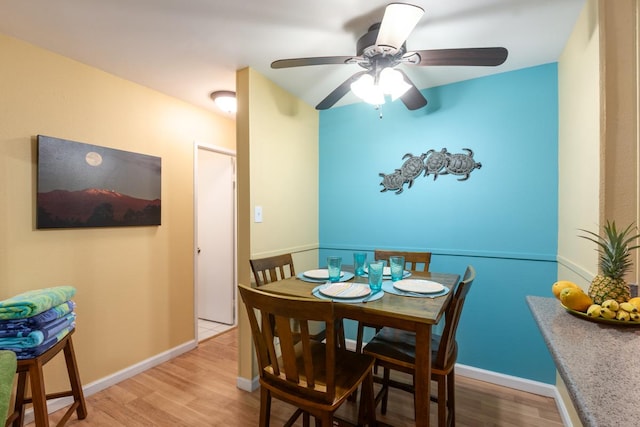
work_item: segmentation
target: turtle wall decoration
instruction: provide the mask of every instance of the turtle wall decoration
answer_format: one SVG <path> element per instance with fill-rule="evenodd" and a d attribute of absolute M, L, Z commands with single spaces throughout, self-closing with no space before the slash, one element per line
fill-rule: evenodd
<path fill-rule="evenodd" d="M 383 188 L 380 192 L 391 191 L 395 191 L 396 195 L 402 193 L 404 189 L 404 185 L 407 184 L 407 188 L 411 188 L 416 178 L 424 172 L 424 176 L 433 175 L 435 181 L 439 175 L 445 175 L 449 174 L 459 176 L 458 181 L 464 181 L 468 179 L 472 171 L 481 168 L 482 164 L 473 159 L 474 154 L 472 150 L 467 148 L 462 149 L 467 153 L 449 153 L 445 147 L 438 151 L 431 149 L 418 156 L 408 153 L 403 156 L 404 163 L 398 168 L 389 174 L 380 173 L 379 176 L 383 178 L 380 184 Z"/>

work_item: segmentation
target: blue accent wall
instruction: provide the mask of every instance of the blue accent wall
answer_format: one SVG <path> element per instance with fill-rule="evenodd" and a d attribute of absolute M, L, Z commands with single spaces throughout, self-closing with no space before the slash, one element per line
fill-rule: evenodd
<path fill-rule="evenodd" d="M 376 248 L 407 250 L 428 250 L 433 252 L 431 271 L 463 273 L 467 264 L 474 264 L 478 276 L 467 300 L 458 333 L 459 363 L 551 384 L 555 384 L 555 367 L 525 301 L 525 295 L 551 296 L 550 286 L 556 280 L 558 149 L 558 111 L 557 64 L 553 63 L 428 89 L 422 92 L 429 102 L 426 108 L 409 112 L 400 101 L 386 103 L 379 112 L 367 104 L 355 104 L 322 111 L 320 115 L 320 218 L 319 222 L 320 264 L 331 254 L 342 254 L 344 264 L 351 264 L 353 250 L 371 251 Z M 418 156 L 432 149 L 439 152 L 444 147 L 451 153 L 463 153 L 465 148 L 471 149 L 482 167 L 473 171 L 467 181 L 459 181 L 456 175 L 418 176 L 410 189 L 406 184 L 402 193 L 382 192 L 380 173 L 390 174 L 404 163 L 403 156 L 408 153 Z M 355 337 L 352 324 L 347 336 Z"/>

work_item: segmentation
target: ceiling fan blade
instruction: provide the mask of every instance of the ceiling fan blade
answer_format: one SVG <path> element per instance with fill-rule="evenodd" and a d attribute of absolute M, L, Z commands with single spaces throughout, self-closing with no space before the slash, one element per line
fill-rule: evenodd
<path fill-rule="evenodd" d="M 315 107 L 318 110 L 324 110 L 330 108 L 343 97 L 351 90 L 351 84 L 355 81 L 361 76 L 368 73 L 368 71 L 361 71 L 356 73 L 349 78 L 344 82 L 336 88 Z"/>
<path fill-rule="evenodd" d="M 376 45 L 380 47 L 386 52 L 394 54 L 402 47 L 409 35 L 413 30 L 424 13 L 424 10 L 420 7 L 408 4 L 398 3 L 391 3 L 386 7 L 385 11 L 376 40 Z"/>
<path fill-rule="evenodd" d="M 412 86 L 399 98 L 409 110 L 416 110 L 423 107 L 427 105 L 427 101 L 420 91 L 413 83 L 403 71 L 398 69 L 398 71 L 402 74 L 405 82 Z"/>
<path fill-rule="evenodd" d="M 337 64 L 346 64 L 348 60 L 352 60 L 355 58 L 352 56 L 333 56 L 329 57 L 317 57 L 303 58 L 287 59 L 277 60 L 271 63 L 271 68 L 277 69 L 304 66 L 318 65 Z"/>
<path fill-rule="evenodd" d="M 407 53 L 405 57 L 409 57 L 414 54 L 418 54 L 421 60 L 414 65 L 427 66 L 497 66 L 503 64 L 507 58 L 508 54 L 507 48 L 502 47 L 487 47 L 483 48 L 466 48 L 450 49 L 428 50 L 423 50 Z"/>

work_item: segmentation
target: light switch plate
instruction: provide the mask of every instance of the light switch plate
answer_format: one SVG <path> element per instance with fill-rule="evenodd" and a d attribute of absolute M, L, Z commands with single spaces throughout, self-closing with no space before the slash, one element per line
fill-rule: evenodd
<path fill-rule="evenodd" d="M 255 206 L 254 213 L 254 222 L 257 223 L 261 223 L 263 220 L 262 211 L 262 207 L 260 206 Z"/>

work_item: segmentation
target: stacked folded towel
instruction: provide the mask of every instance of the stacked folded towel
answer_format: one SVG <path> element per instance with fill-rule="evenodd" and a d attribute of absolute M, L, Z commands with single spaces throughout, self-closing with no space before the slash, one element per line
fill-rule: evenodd
<path fill-rule="evenodd" d="M 35 357 L 43 353 L 57 343 L 74 329 L 76 317 L 75 304 L 71 299 L 75 294 L 76 290 L 71 286 L 60 286 L 56 287 L 26 292 L 0 302 L 0 349 L 10 350 L 16 353 L 17 359 L 26 359 Z"/>

